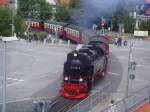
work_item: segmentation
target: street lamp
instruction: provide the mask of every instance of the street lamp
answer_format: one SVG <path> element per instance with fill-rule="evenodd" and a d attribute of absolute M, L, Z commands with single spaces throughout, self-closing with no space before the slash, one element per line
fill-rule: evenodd
<path fill-rule="evenodd" d="M 4 42 L 4 51 L 3 55 L 4 53 L 3 66 L 3 71 L 2 69 L 3 77 L 3 81 L 2 94 L 3 92 L 2 101 L 2 105 L 3 103 L 2 108 L 2 112 L 6 112 L 6 43 L 9 42 L 13 41 L 18 40 L 17 37 L 2 37 L 2 41 Z"/>
<path fill-rule="evenodd" d="M 14 23 L 14 18 L 16 11 L 15 13 L 17 5 L 17 0 L 10 0 L 10 2 L 12 10 L 12 25 L 11 23 L 12 29 L 12 33 L 11 31 L 12 35 L 13 36 L 15 28 Z"/>

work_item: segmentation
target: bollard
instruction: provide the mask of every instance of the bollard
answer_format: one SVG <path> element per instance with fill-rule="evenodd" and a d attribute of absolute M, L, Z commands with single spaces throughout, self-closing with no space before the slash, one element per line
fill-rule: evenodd
<path fill-rule="evenodd" d="M 127 41 L 125 39 L 123 44 L 125 45 L 123 46 L 127 46 Z"/>
<path fill-rule="evenodd" d="M 33 112 L 45 112 L 45 101 L 33 101 Z"/>
<path fill-rule="evenodd" d="M 70 45 L 70 40 L 68 40 L 68 48 Z"/>
<path fill-rule="evenodd" d="M 43 44 L 44 46 L 46 44 L 46 40 L 48 39 L 44 39 Z"/>
<path fill-rule="evenodd" d="M 54 39 L 52 39 L 51 44 L 54 45 Z"/>
<path fill-rule="evenodd" d="M 59 40 L 59 45 L 61 45 L 62 44 L 62 40 Z"/>

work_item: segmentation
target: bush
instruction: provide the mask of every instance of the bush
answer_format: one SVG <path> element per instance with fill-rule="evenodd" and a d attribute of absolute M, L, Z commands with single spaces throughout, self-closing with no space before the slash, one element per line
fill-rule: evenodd
<path fill-rule="evenodd" d="M 38 40 L 39 40 L 43 41 L 46 37 L 47 39 L 47 33 L 45 32 L 36 32 L 36 33 Z"/>

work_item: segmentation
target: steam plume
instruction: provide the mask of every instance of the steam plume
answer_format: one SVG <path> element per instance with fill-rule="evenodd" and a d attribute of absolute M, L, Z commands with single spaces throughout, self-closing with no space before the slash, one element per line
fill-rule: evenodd
<path fill-rule="evenodd" d="M 138 4 L 144 3 L 142 2 L 145 0 L 81 0 L 81 4 L 79 9 L 75 11 L 74 15 L 72 16 L 72 20 L 76 23 L 82 26 L 87 27 L 91 27 L 92 23 L 97 20 L 101 20 L 99 19 L 106 15 L 107 15 L 111 16 L 115 11 L 119 4 L 120 5 L 124 6 L 124 8 L 129 9 L 130 9 L 132 5 L 132 7 L 134 7 Z"/>

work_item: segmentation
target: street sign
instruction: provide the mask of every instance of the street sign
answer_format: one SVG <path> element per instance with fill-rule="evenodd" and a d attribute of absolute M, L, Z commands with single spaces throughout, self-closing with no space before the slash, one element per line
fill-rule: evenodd
<path fill-rule="evenodd" d="M 134 80 L 135 79 L 135 75 L 133 74 L 132 74 L 129 76 L 131 80 Z"/>
<path fill-rule="evenodd" d="M 134 72 L 136 69 L 136 67 L 137 63 L 133 61 L 131 63 L 131 68 Z"/>

